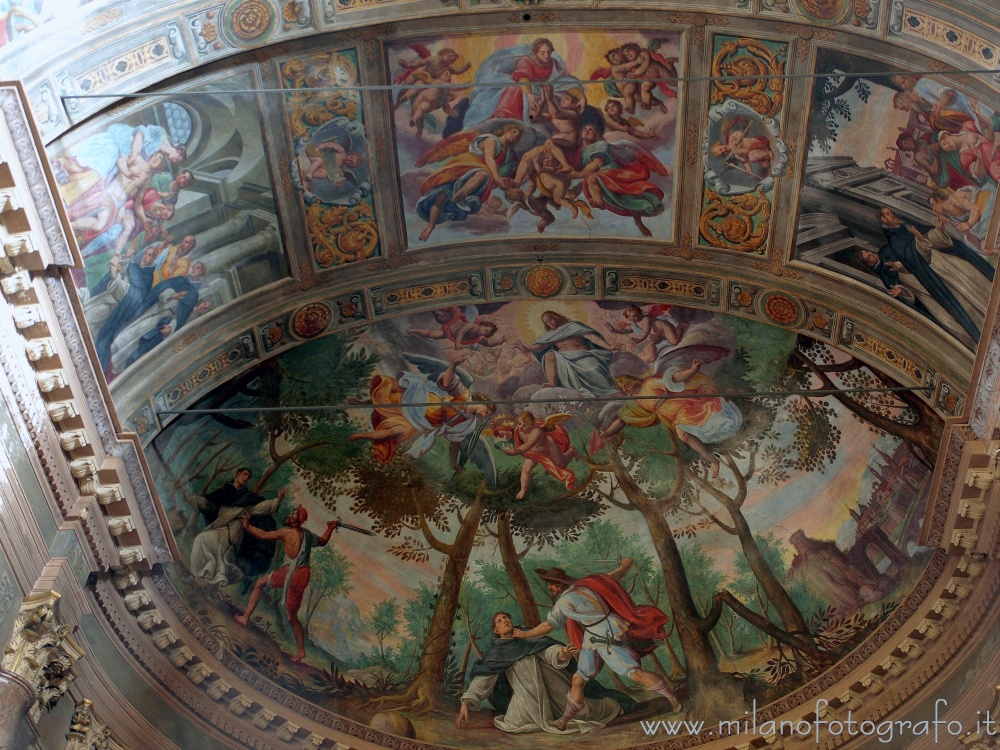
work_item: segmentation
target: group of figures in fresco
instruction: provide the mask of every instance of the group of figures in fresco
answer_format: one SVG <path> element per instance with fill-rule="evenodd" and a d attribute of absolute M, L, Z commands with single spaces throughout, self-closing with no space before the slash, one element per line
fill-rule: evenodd
<path fill-rule="evenodd" d="M 234 639 L 264 651 L 272 638 L 294 645 L 289 662 L 310 671 L 285 683 L 310 696 L 305 678 L 331 681 L 338 710 L 391 708 L 419 722 L 429 708 L 453 705 L 457 731 L 480 725 L 473 714 L 487 700 L 495 713 L 490 725 L 511 734 L 590 732 L 636 710 L 685 711 L 700 718 L 733 712 L 751 688 L 731 673 L 753 671 L 775 691 L 813 675 L 875 626 L 921 566 L 916 539 L 928 472 L 923 446 L 908 443 L 935 417 L 918 400 L 902 401 L 898 429 L 842 464 L 834 457 L 841 434 L 864 439 L 870 425 L 856 415 L 885 409 L 873 402 L 834 407 L 822 397 L 781 404 L 738 398 L 739 390 L 829 387 L 829 376 L 809 375 L 829 355 L 876 383 L 880 376 L 827 347 L 815 351 L 788 332 L 677 306 L 560 301 L 448 307 L 373 324 L 364 331 L 312 341 L 253 371 L 212 398 L 217 406 L 344 404 L 343 413 L 299 419 L 270 412 L 248 419 L 186 417 L 159 437 L 157 479 L 187 563 L 177 585 L 216 588 L 216 605 L 202 613 Z M 810 469 L 829 465 L 834 486 L 863 486 L 849 513 L 837 488 L 826 498 Z M 351 569 L 366 570 L 364 587 L 351 586 Z M 790 535 L 781 524 L 793 515 L 804 528 Z M 322 535 L 306 526 L 315 514 L 327 525 Z M 333 658 L 339 674 L 316 670 Z M 702 623 L 702 636 L 690 638 L 690 623 Z"/>
<path fill-rule="evenodd" d="M 844 53 L 827 52 L 820 62 L 824 70 L 838 75 L 817 80 L 810 120 L 810 165 L 819 168 L 826 157 L 849 157 L 867 173 L 855 183 L 826 187 L 842 221 L 871 246 L 858 248 L 855 258 L 843 260 L 875 276 L 886 294 L 927 315 L 966 346 L 974 349 L 980 337 L 995 272 L 995 249 L 988 242 L 1000 174 L 1000 113 L 961 91 L 948 81 L 915 74 L 874 75 L 873 62 Z M 812 211 L 828 211 L 819 200 L 805 207 L 804 215 Z M 869 220 L 857 218 L 865 211 Z"/>
<path fill-rule="evenodd" d="M 579 223 L 595 219 L 594 210 L 628 218 L 644 237 L 653 234 L 645 221 L 666 212 L 677 89 L 676 37 L 622 40 L 611 34 L 582 37 L 537 38 L 526 44 L 502 37 L 494 42 L 496 51 L 486 57 L 467 39 L 456 39 L 477 62 L 469 88 L 451 88 L 473 68 L 448 41 L 400 46 L 389 50 L 391 62 L 401 71 L 394 76 L 401 163 L 405 184 L 411 185 L 407 219 L 425 222 L 415 240 L 427 241 L 439 226 L 448 225 L 448 234 L 461 231 L 479 234 L 520 225 L 511 222 L 519 211 L 537 217 L 535 228 L 541 233 L 567 213 L 571 223 L 560 222 L 560 230 L 579 233 Z M 574 47 L 571 66 L 559 43 Z M 589 85 L 604 78 L 604 86 Z"/>
<path fill-rule="evenodd" d="M 167 130 L 160 125 L 115 123 L 53 162 L 70 222 L 84 257 L 86 278 L 81 288 L 85 315 L 93 333 L 99 362 L 110 380 L 185 324 L 189 319 L 210 310 L 210 301 L 199 299 L 199 291 L 207 275 L 206 265 L 190 258 L 198 243 L 193 235 L 175 238 L 168 229 L 183 191 L 192 188 L 194 173 L 182 167 L 187 156 L 185 145 L 172 143 Z"/>

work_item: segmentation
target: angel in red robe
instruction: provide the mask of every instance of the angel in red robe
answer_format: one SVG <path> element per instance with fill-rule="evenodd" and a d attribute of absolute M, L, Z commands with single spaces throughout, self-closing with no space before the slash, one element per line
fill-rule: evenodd
<path fill-rule="evenodd" d="M 496 347 L 506 343 L 506 337 L 502 336 L 496 341 L 491 340 L 498 330 L 496 324 L 485 318 L 478 317 L 475 306 L 470 306 L 464 311 L 457 307 L 452 307 L 432 311 L 432 315 L 440 327 L 428 329 L 412 327 L 407 329 L 406 333 L 436 340 L 447 340 L 452 342 L 454 350 L 460 350 L 464 347 L 476 348 L 480 346 L 487 347 Z M 472 320 L 468 320 L 470 311 Z"/>
<path fill-rule="evenodd" d="M 520 478 L 520 490 L 516 497 L 517 501 L 524 499 L 530 486 L 532 472 L 536 465 L 541 465 L 547 473 L 564 483 L 567 491 L 572 492 L 575 486 L 575 474 L 567 467 L 572 458 L 579 458 L 579 452 L 570 445 L 569 435 L 561 423 L 571 418 L 572 414 L 560 413 L 551 415 L 542 420 L 537 419 L 531 411 L 525 410 L 517 418 L 513 435 L 514 447 L 503 449 L 507 455 L 524 457 Z"/>
<path fill-rule="evenodd" d="M 582 179 L 584 193 L 593 207 L 607 210 L 622 216 L 630 216 L 643 236 L 652 236 L 651 232 L 642 222 L 643 217 L 656 216 L 664 212 L 664 191 L 650 181 L 652 175 L 669 176 L 668 170 L 653 153 L 630 140 L 623 138 L 611 143 L 603 139 L 604 125 L 602 121 L 583 125 L 580 135 L 582 148 L 580 160 L 582 167 L 566 176 L 575 179 Z"/>

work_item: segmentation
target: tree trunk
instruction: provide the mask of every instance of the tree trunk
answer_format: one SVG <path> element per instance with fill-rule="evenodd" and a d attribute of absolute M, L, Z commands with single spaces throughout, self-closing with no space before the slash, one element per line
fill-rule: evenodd
<path fill-rule="evenodd" d="M 766 561 L 753 537 L 752 531 L 741 509 L 727 507 L 743 552 L 751 570 L 763 590 L 767 600 L 774 608 L 786 631 L 792 634 L 800 635 L 810 643 L 814 641 L 801 612 Z M 761 613 L 767 619 L 767 608 Z"/>
<path fill-rule="evenodd" d="M 669 677 L 672 682 L 676 682 L 685 676 L 685 671 L 681 664 L 680 659 L 674 649 L 669 638 L 663 643 L 671 663 L 671 669 Z"/>
<path fill-rule="evenodd" d="M 716 652 L 721 655 L 726 654 L 725 649 L 720 639 L 713 629 L 709 634 L 710 636 L 710 641 L 714 644 Z"/>
<path fill-rule="evenodd" d="M 469 509 L 451 545 L 451 553 L 447 557 L 437 600 L 427 631 L 415 679 L 403 694 L 396 696 L 389 696 L 374 701 L 381 706 L 391 706 L 417 712 L 431 711 L 439 706 L 452 636 L 454 620 L 458 605 L 461 585 L 485 507 L 482 498 L 478 498 Z"/>
<path fill-rule="evenodd" d="M 900 392 L 894 395 L 918 414 L 918 420 L 912 424 L 902 424 L 867 408 L 853 399 L 847 394 L 832 394 L 833 397 L 859 419 L 872 426 L 915 446 L 930 460 L 936 455 L 940 444 L 941 422 L 937 414 L 923 399 L 911 392 Z M 820 380 L 820 388 L 831 390 L 838 388 L 826 372 L 806 355 L 796 350 L 792 355 Z M 878 377 L 889 387 L 900 387 L 901 383 L 879 372 Z"/>
<path fill-rule="evenodd" d="M 498 545 L 502 561 L 507 572 L 513 588 L 513 594 L 520 610 L 523 624 L 525 628 L 532 628 L 541 622 L 529 581 L 521 564 L 517 553 L 511 529 L 511 516 L 510 511 L 503 511 L 498 515 L 497 526 Z"/>
<path fill-rule="evenodd" d="M 472 649 L 472 641 L 470 640 L 467 644 L 466 648 L 464 652 L 460 667 L 456 681 L 456 690 L 460 693 L 464 691 L 464 687 L 465 676 L 467 672 Z"/>
<path fill-rule="evenodd" d="M 634 508 L 641 513 L 647 525 L 659 560 L 663 568 L 668 598 L 683 651 L 691 700 L 690 716 L 710 723 L 729 718 L 731 714 L 741 714 L 744 704 L 743 689 L 732 676 L 721 671 L 709 640 L 708 629 L 702 627 L 701 618 L 694 603 L 679 551 L 670 525 L 628 472 L 617 453 L 612 449 L 612 459 L 615 465 L 615 475 L 621 490 Z"/>

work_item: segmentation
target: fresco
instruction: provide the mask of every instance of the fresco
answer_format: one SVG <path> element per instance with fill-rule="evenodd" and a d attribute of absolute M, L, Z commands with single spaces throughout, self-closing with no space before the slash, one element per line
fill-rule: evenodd
<path fill-rule="evenodd" d="M 364 125 L 362 100 L 359 91 L 341 88 L 358 84 L 357 54 L 353 49 L 337 52 L 328 52 L 286 61 L 279 66 L 285 88 L 326 89 L 319 92 L 285 94 L 286 120 L 291 137 L 294 158 L 291 164 L 292 184 L 304 203 L 308 234 L 316 267 L 321 269 L 378 256 L 380 252 L 378 231 L 372 200 L 371 165 Z"/>
<path fill-rule="evenodd" d="M 86 5 L 95 0 L 75 0 L 56 2 L 50 0 L 3 0 L 0 4 L 0 47 L 20 40 L 42 25 L 58 19 L 57 11 L 62 11 Z"/>
<path fill-rule="evenodd" d="M 752 398 L 755 391 L 893 387 L 898 383 L 825 344 L 758 323 L 680 307 L 556 299 L 446 308 L 398 317 L 305 343 L 232 380 L 198 404 L 204 408 L 313 407 L 317 410 L 181 416 L 146 451 L 183 561 L 167 567 L 171 582 L 225 649 L 281 687 L 343 716 L 395 733 L 462 747 L 610 747 L 643 741 L 637 719 L 676 713 L 697 721 L 740 716 L 753 699 L 762 706 L 823 672 L 869 635 L 905 596 L 931 551 L 917 545 L 941 423 L 914 393 Z"/>
<path fill-rule="evenodd" d="M 661 240 L 673 238 L 674 192 L 673 176 L 677 135 L 678 92 L 676 83 L 657 81 L 679 76 L 680 36 L 677 32 L 649 33 L 584 31 L 549 34 L 504 34 L 489 37 L 468 35 L 411 41 L 386 47 L 392 85 L 397 149 L 406 226 L 410 246 L 503 234 L 532 236 L 541 233 L 571 236 L 654 236 Z M 450 88 L 456 83 L 469 83 L 469 88 Z"/>
<path fill-rule="evenodd" d="M 818 60 L 818 72 L 832 74 L 815 82 L 809 125 L 809 147 L 799 223 L 797 256 L 879 289 L 887 296 L 923 314 L 972 350 L 980 339 L 996 265 L 995 249 L 987 242 L 1000 175 L 995 142 L 1000 113 L 954 88 L 949 80 L 917 75 L 871 76 L 870 71 L 880 69 L 877 62 L 842 52 L 822 50 Z"/>
<path fill-rule="evenodd" d="M 109 383 L 139 359 L 168 342 L 174 343 L 185 325 L 287 274 L 257 104 L 254 96 L 226 91 L 252 89 L 256 83 L 248 73 L 202 84 L 209 92 L 162 100 L 118 118 L 70 144 L 57 143 L 49 150 L 56 181 L 84 260 L 84 269 L 73 274 L 102 368 Z"/>
<path fill-rule="evenodd" d="M 734 36 L 718 35 L 713 38 L 712 81 L 707 125 L 702 146 L 705 182 L 699 226 L 700 242 L 708 246 L 742 252 L 765 253 L 770 241 L 775 181 L 783 172 L 788 161 L 787 146 L 780 138 L 784 112 L 786 82 L 783 78 L 788 55 L 788 44 Z"/>

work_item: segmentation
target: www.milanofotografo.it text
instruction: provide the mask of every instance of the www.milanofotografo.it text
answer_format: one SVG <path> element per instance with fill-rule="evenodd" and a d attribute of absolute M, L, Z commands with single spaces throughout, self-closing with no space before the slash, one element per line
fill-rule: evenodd
<path fill-rule="evenodd" d="M 709 736 L 730 736 L 769 737 L 775 735 L 805 737 L 813 737 L 818 745 L 825 737 L 876 737 L 880 743 L 888 743 L 899 737 L 932 737 L 935 743 L 950 737 L 986 736 L 993 737 L 1000 735 L 1000 723 L 989 711 L 977 712 L 976 726 L 965 726 L 959 721 L 942 719 L 941 713 L 948 705 L 947 699 L 936 699 L 933 718 L 918 720 L 855 720 L 849 709 L 844 718 L 818 718 L 825 715 L 829 702 L 820 698 L 815 705 L 815 719 L 758 721 L 756 700 L 742 718 L 718 722 L 714 728 L 704 721 L 682 720 L 639 720 L 640 725 L 646 736 L 700 735 L 707 730 Z"/>

